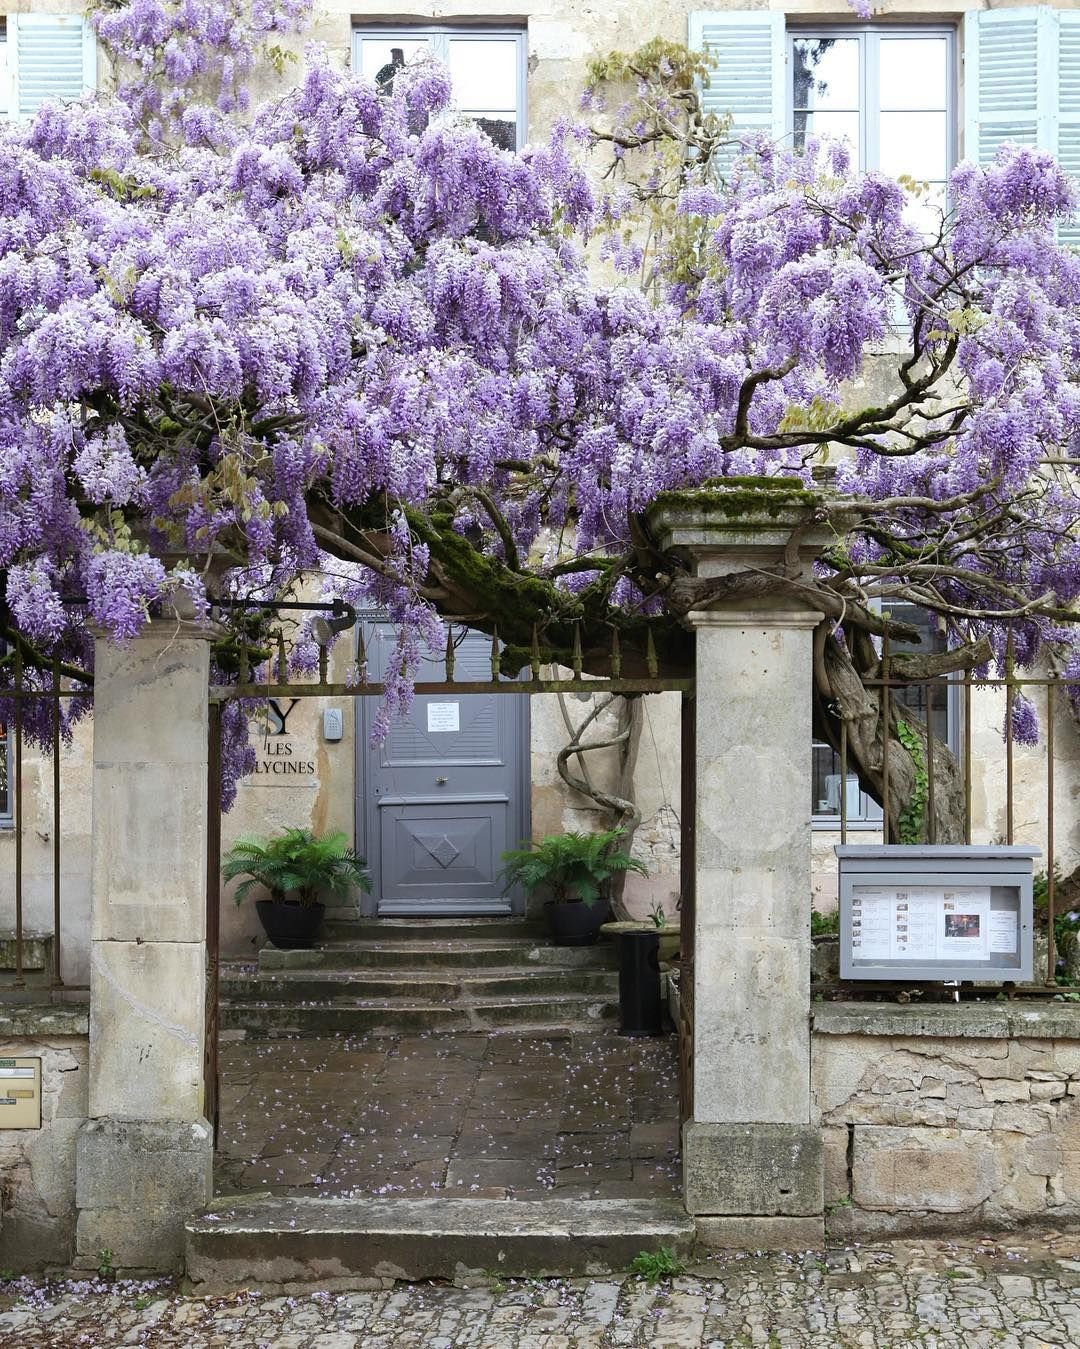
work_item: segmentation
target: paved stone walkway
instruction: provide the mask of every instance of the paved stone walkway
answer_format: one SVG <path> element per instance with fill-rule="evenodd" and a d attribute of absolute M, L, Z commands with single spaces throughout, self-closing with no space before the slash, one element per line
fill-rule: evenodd
<path fill-rule="evenodd" d="M 7 1349 L 107 1349 L 115 1345 L 194 1349 L 485 1349 L 741 1349 L 746 1346 L 778 1349 L 1028 1349 L 1080 1345 L 1080 1238 L 1058 1236 L 1037 1240 L 894 1243 L 879 1247 L 778 1256 L 728 1255 L 653 1286 L 637 1278 L 513 1283 L 472 1289 L 419 1285 L 350 1293 L 280 1296 L 246 1291 L 227 1298 L 188 1299 L 162 1286 L 0 1284 L 0 1343 Z"/>
<path fill-rule="evenodd" d="M 364 1036 L 352 1038 L 238 1042 L 221 1046 L 221 1120 L 215 1187 L 224 1194 L 263 1190 L 289 1195 L 469 1196 L 484 1198 L 625 1198 L 670 1196 L 679 1194 L 677 1038 L 628 1039 L 605 1027 L 595 1031 L 531 1038 L 509 1035 Z"/>

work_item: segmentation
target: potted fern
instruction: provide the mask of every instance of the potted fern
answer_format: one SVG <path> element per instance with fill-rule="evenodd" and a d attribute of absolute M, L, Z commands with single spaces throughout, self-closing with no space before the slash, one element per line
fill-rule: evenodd
<path fill-rule="evenodd" d="M 543 912 L 556 945 L 587 945 L 596 942 L 601 925 L 610 917 L 608 884 L 616 873 L 631 871 L 647 876 L 645 865 L 617 847 L 625 832 L 621 828 L 595 833 L 572 832 L 548 836 L 528 847 L 503 853 L 505 890 L 520 884 L 528 894 L 547 894 Z"/>
<path fill-rule="evenodd" d="M 311 946 L 326 910 L 321 895 L 345 895 L 354 887 L 367 892 L 370 888 L 370 876 L 364 861 L 348 844 L 345 834 L 338 831 L 319 838 L 310 829 L 290 828 L 268 839 L 250 838 L 238 840 L 223 859 L 222 876 L 226 882 L 243 877 L 233 896 L 240 905 L 255 885 L 267 890 L 270 897 L 256 900 L 256 910 L 270 943 L 281 949 L 303 949 Z"/>

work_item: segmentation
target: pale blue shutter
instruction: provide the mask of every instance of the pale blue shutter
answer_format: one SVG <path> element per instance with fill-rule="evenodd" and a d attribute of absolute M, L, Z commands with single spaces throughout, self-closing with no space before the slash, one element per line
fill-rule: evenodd
<path fill-rule="evenodd" d="M 1000 145 L 1008 140 L 1023 145 L 1055 149 L 1054 125 L 1056 121 L 1057 65 L 1057 16 L 1054 10 L 1039 6 L 970 12 L 965 17 L 965 157 L 984 165 L 992 161 Z"/>
<path fill-rule="evenodd" d="M 704 111 L 732 117 L 732 137 L 763 134 L 777 141 L 786 135 L 785 22 L 782 12 L 748 11 L 697 11 L 688 16 L 690 48 L 708 51 L 714 65 L 708 88 L 701 90 Z M 727 169 L 738 152 L 733 149 L 719 166 Z"/>
<path fill-rule="evenodd" d="M 1000 145 L 1008 140 L 1052 152 L 1072 175 L 1080 177 L 1080 13 L 1038 6 L 968 13 L 965 19 L 965 157 L 984 165 L 992 161 Z M 1072 225 L 1059 229 L 1062 242 L 1080 245 L 1080 228 Z"/>
<path fill-rule="evenodd" d="M 36 112 L 43 102 L 52 99 L 68 101 L 77 99 L 96 86 L 96 56 L 92 31 L 78 16 L 35 14 L 21 14 L 8 17 L 8 55 L 14 76 L 14 116 L 28 116 Z"/>
<path fill-rule="evenodd" d="M 1080 184 L 1080 13 L 1073 11 L 1059 12 L 1058 49 L 1058 84 L 1059 112 L 1057 156 L 1062 165 Z M 1059 240 L 1074 247 L 1080 247 L 1080 223 L 1059 227 Z"/>

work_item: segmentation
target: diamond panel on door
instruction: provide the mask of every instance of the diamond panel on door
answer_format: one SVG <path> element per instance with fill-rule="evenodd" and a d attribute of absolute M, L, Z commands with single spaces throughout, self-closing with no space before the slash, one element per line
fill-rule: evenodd
<path fill-rule="evenodd" d="M 425 805 L 380 805 L 382 856 L 395 859 L 394 874 L 384 877 L 382 900 L 389 905 L 440 896 L 443 900 L 497 901 L 501 891 L 497 875 L 505 842 L 507 804 L 505 800 Z"/>

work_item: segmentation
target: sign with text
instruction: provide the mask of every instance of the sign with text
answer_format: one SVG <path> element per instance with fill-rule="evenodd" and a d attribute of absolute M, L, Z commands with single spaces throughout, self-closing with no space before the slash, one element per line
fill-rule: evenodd
<path fill-rule="evenodd" d="M 316 783 L 316 765 L 295 733 L 295 725 L 290 726 L 290 718 L 301 700 L 269 699 L 263 733 L 257 746 L 257 757 L 254 773 L 244 781 L 269 786 L 314 787 Z"/>
<path fill-rule="evenodd" d="M 840 864 L 841 977 L 853 979 L 926 979 L 948 981 L 979 978 L 993 982 L 1031 979 L 1032 947 L 1031 871 L 1036 849 L 950 847 L 837 847 Z"/>
<path fill-rule="evenodd" d="M 457 702 L 432 702 L 427 705 L 427 729 L 429 733 L 457 733 L 460 729 L 460 719 L 459 710 L 461 705 Z"/>

